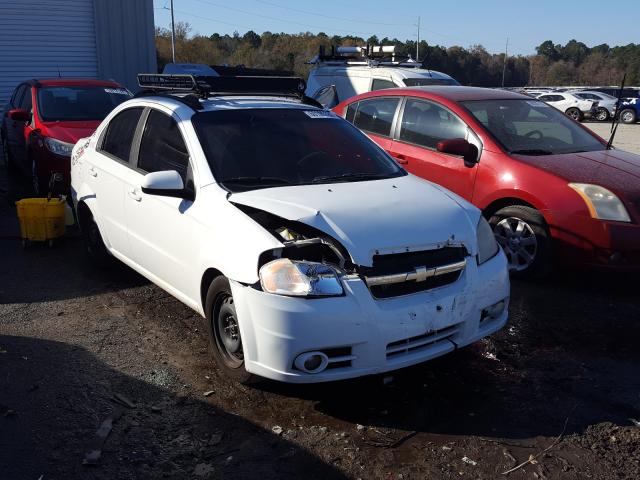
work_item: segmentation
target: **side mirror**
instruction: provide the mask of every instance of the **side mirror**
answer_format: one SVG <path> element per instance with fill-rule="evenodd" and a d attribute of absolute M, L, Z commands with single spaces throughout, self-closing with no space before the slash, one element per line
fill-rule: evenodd
<path fill-rule="evenodd" d="M 472 168 L 478 161 L 478 148 L 463 138 L 454 138 L 456 139 L 443 140 L 437 143 L 436 147 L 437 151 L 444 153 L 463 157 L 466 166 Z"/>
<path fill-rule="evenodd" d="M 28 122 L 32 119 L 30 113 L 23 109 L 13 109 L 9 110 L 8 114 L 9 118 L 15 121 L 24 122 Z"/>
<path fill-rule="evenodd" d="M 151 172 L 145 175 L 141 184 L 141 189 L 144 194 L 154 195 L 181 198 L 190 200 L 194 200 L 193 192 L 185 189 L 181 176 L 176 170 L 168 170 L 166 171 Z"/>

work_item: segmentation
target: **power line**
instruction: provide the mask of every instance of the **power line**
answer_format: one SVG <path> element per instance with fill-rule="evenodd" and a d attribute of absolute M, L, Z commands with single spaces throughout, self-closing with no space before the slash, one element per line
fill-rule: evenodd
<path fill-rule="evenodd" d="M 289 20 L 256 13 L 208 1 L 204 0 L 194 0 L 198 2 L 209 5 L 244 14 L 289 24 L 295 24 L 309 28 L 317 29 L 319 31 L 327 30 L 325 28 L 315 25 L 299 22 Z M 364 35 L 370 35 L 371 32 L 354 31 L 350 29 L 338 29 L 334 28 L 330 30 L 353 33 Z"/>
<path fill-rule="evenodd" d="M 321 17 L 329 19 L 337 20 L 354 23 L 365 23 L 370 25 L 393 26 L 401 26 L 408 27 L 412 25 L 408 24 L 390 23 L 367 21 L 369 20 L 355 19 L 349 19 L 342 17 L 332 16 L 319 13 L 290 7 L 264 0 L 254 0 L 257 2 L 295 12 L 311 15 L 315 17 Z"/>

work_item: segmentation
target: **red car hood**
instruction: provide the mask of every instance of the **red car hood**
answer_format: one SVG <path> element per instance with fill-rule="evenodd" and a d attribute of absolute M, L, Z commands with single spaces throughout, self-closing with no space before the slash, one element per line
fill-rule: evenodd
<path fill-rule="evenodd" d="M 549 172 L 565 179 L 569 182 L 596 184 L 634 199 L 640 198 L 640 156 L 619 150 L 604 150 L 598 151 L 556 155 L 540 156 L 526 156 L 514 155 L 518 160 Z"/>
<path fill-rule="evenodd" d="M 81 138 L 90 136 L 96 129 L 100 125 L 101 121 L 97 120 L 95 121 L 64 121 L 43 123 L 41 130 L 43 135 L 54 138 L 63 142 L 74 144 Z"/>

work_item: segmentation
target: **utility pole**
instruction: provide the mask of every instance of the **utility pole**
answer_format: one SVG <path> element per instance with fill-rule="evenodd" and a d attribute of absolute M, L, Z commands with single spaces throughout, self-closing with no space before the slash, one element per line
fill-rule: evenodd
<path fill-rule="evenodd" d="M 508 52 L 508 48 L 509 38 L 507 37 L 505 49 L 505 53 L 503 65 L 502 83 L 502 87 L 504 87 L 505 83 L 506 65 Z"/>
<path fill-rule="evenodd" d="M 418 16 L 417 27 L 417 33 L 416 52 L 416 61 L 419 62 L 419 54 L 420 34 L 420 16 Z"/>
<path fill-rule="evenodd" d="M 175 57 L 175 30 L 174 15 L 173 0 L 171 0 L 170 4 L 171 14 L 171 30 L 172 36 L 171 34 L 172 52 L 172 61 L 174 64 L 176 60 Z"/>

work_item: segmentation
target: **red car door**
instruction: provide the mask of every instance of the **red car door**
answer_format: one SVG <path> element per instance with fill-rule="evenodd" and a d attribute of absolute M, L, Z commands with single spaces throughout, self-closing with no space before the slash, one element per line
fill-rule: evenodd
<path fill-rule="evenodd" d="M 479 143 L 475 136 L 458 116 L 443 106 L 431 101 L 409 97 L 404 106 L 396 133 L 396 138 L 387 149 L 389 153 L 399 161 L 409 172 L 443 186 L 470 201 L 473 195 L 473 191 L 478 165 L 467 166 L 461 157 L 436 151 L 436 146 L 439 141 L 456 138 L 466 138 L 472 143 Z"/>

